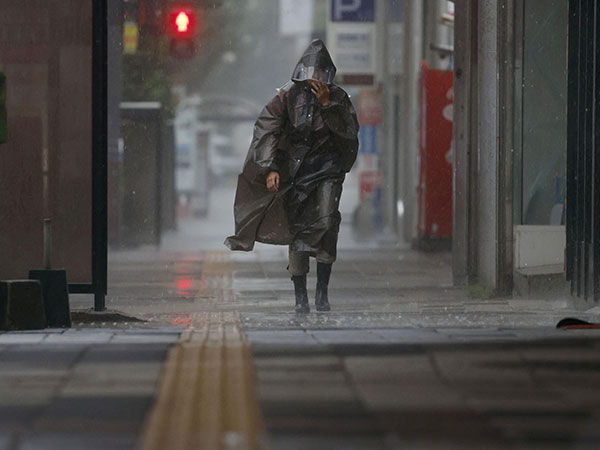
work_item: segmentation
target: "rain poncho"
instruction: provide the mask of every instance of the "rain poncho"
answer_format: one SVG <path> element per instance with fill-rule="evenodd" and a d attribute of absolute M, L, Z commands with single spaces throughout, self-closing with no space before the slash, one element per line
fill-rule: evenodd
<path fill-rule="evenodd" d="M 290 245 L 291 251 L 309 251 L 313 255 L 323 251 L 335 258 L 340 218 L 338 207 L 345 175 L 351 168 L 356 158 L 358 147 L 358 121 L 349 97 L 343 89 L 333 84 L 336 69 L 322 40 L 313 40 L 293 71 L 292 80 L 279 89 L 273 99 L 265 106 L 255 124 L 253 137 L 242 172 L 239 176 L 234 208 L 235 222 L 235 235 L 227 238 L 225 243 L 231 250 L 252 251 L 255 241 L 272 244 Z M 326 82 L 330 90 L 330 105 L 324 107 L 319 104 L 308 83 L 310 79 Z M 266 177 L 272 170 L 280 173 L 280 191 L 271 194 L 266 187 Z"/>

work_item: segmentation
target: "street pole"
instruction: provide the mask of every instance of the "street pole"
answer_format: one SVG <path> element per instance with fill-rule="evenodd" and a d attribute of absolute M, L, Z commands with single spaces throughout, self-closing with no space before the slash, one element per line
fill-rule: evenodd
<path fill-rule="evenodd" d="M 404 5 L 405 31 L 404 50 L 404 69 L 405 73 L 403 103 L 401 120 L 403 129 L 404 151 L 403 159 L 404 193 L 404 238 L 409 243 L 415 241 L 417 237 L 418 201 L 417 191 L 418 175 L 419 127 L 419 77 L 423 55 L 423 0 L 407 0 Z"/>

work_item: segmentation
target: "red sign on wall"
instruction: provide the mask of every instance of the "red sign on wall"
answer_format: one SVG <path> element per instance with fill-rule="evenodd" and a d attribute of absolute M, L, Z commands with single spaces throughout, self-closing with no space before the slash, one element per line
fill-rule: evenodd
<path fill-rule="evenodd" d="M 359 94 L 359 121 L 361 125 L 380 125 L 383 121 L 383 113 L 381 97 L 381 93 L 379 89 L 362 89 Z"/>
<path fill-rule="evenodd" d="M 371 198 L 373 194 L 375 188 L 381 185 L 381 174 L 377 171 L 370 170 L 361 172 L 359 177 L 360 189 L 360 200 L 364 199 Z"/>
<path fill-rule="evenodd" d="M 452 138 L 453 76 L 452 71 L 429 69 L 427 64 L 423 64 L 421 78 L 421 126 L 419 195 L 419 213 L 418 228 L 420 237 L 425 238 L 450 237 L 452 233 Z"/>

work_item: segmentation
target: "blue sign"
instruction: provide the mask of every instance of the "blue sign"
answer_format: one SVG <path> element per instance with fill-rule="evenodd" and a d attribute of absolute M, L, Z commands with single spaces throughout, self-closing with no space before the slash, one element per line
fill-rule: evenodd
<path fill-rule="evenodd" d="M 331 0 L 331 21 L 336 22 L 373 22 L 375 19 L 375 0 Z"/>
<path fill-rule="evenodd" d="M 376 140 L 376 126 L 370 125 L 362 125 L 359 130 L 359 134 L 360 154 L 369 154 L 373 155 L 377 153 Z"/>

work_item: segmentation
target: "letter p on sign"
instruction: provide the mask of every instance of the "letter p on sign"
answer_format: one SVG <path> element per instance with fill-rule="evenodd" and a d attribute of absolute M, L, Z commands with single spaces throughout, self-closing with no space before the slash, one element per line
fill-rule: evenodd
<path fill-rule="evenodd" d="M 372 22 L 375 18 L 375 9 L 374 0 L 331 0 L 331 20 L 334 22 Z"/>

